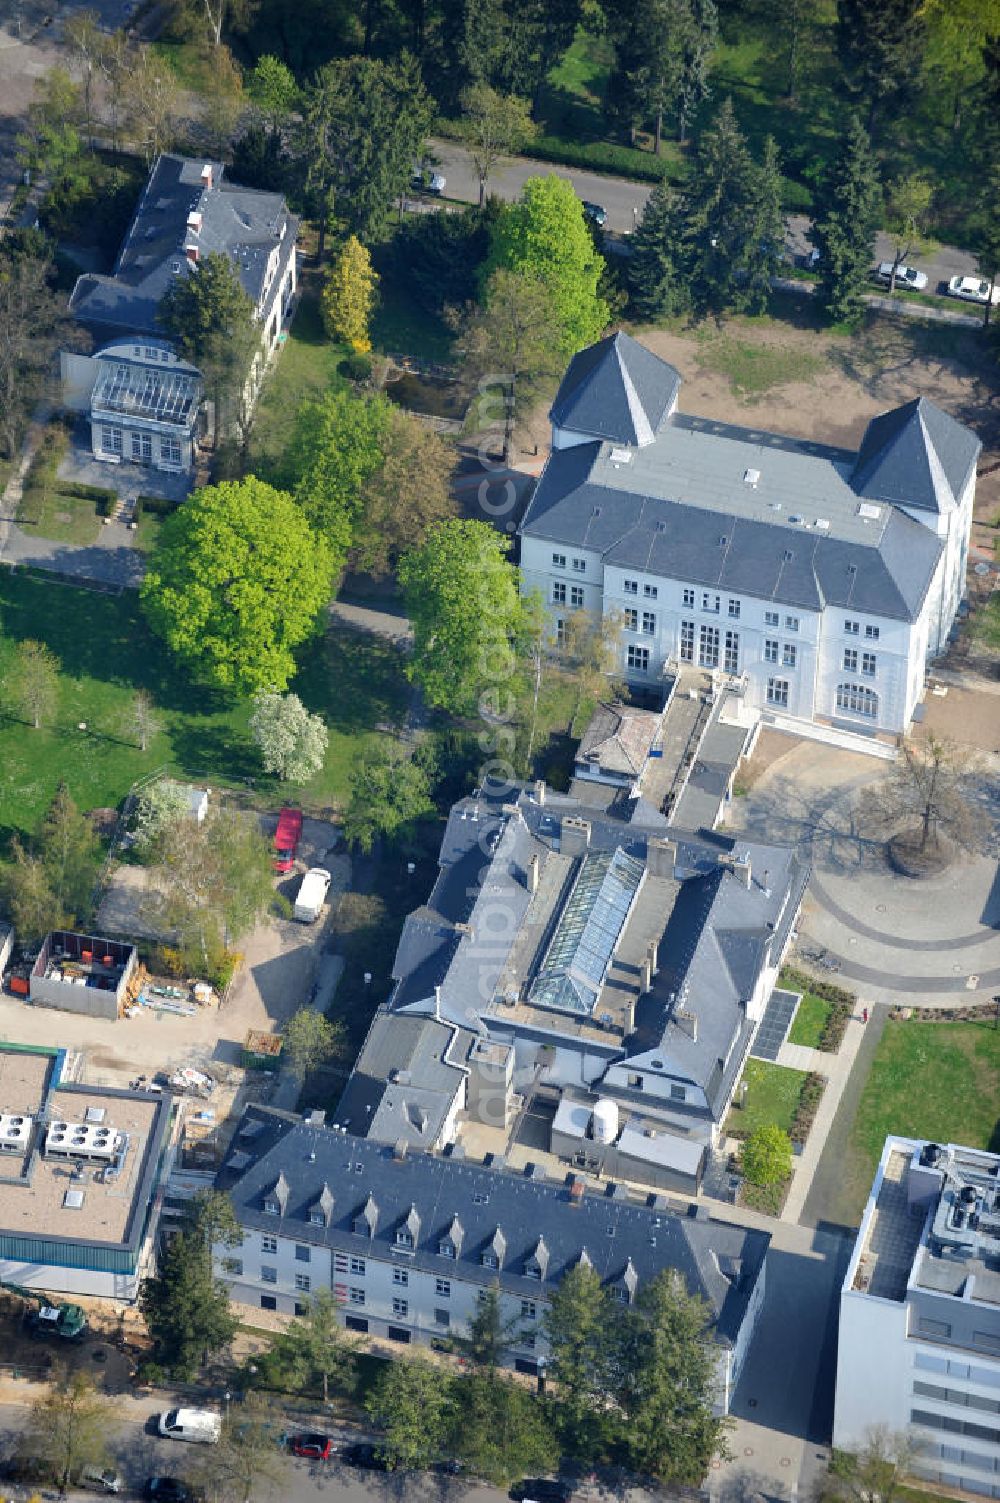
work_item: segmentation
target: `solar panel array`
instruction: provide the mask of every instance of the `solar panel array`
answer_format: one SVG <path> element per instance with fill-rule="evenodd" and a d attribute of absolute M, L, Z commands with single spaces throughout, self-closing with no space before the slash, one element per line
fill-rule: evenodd
<path fill-rule="evenodd" d="M 585 857 L 529 996 L 534 1005 L 572 1013 L 589 1014 L 595 1006 L 606 972 L 644 875 L 644 865 L 618 848 L 612 853 L 596 853 Z"/>
<path fill-rule="evenodd" d="M 198 402 L 200 389 L 199 378 L 189 373 L 114 360 L 104 360 L 94 391 L 91 409 L 121 415 L 142 417 L 186 427 Z"/>

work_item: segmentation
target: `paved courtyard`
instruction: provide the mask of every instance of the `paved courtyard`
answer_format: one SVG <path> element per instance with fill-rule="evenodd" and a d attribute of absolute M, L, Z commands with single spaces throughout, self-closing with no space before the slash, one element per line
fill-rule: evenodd
<path fill-rule="evenodd" d="M 728 820 L 733 829 L 809 851 L 815 867 L 799 925 L 800 947 L 826 951 L 839 962 L 839 979 L 854 987 L 867 1003 L 952 1006 L 988 1000 L 1000 987 L 1000 893 L 998 823 L 1000 812 L 1000 757 L 984 758 L 978 819 L 984 850 L 968 854 L 939 876 L 918 881 L 899 876 L 886 865 L 881 843 L 870 837 L 858 815 L 857 794 L 884 774 L 884 765 L 864 756 L 789 737 L 747 794 L 732 804 Z"/>

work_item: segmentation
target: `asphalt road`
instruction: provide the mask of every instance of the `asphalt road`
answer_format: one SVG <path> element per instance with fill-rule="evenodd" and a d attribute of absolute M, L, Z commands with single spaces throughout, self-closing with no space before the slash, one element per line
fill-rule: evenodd
<path fill-rule="evenodd" d="M 312 1462 L 287 1456 L 279 1458 L 280 1475 L 276 1481 L 261 1483 L 255 1490 L 255 1503 L 331 1503 L 388 1503 L 405 1498 L 410 1503 L 505 1503 L 506 1495 L 494 1489 L 435 1474 L 388 1475 L 331 1463 Z M 130 1495 L 139 1496 L 146 1479 L 153 1475 L 181 1476 L 199 1460 L 199 1447 L 160 1437 L 155 1430 L 155 1417 L 163 1409 L 161 1400 L 120 1398 L 118 1413 L 124 1416 L 109 1443 L 117 1468 L 125 1479 Z M 0 1453 L 9 1456 L 29 1411 L 21 1406 L 5 1405 L 0 1406 Z M 27 1497 L 32 1489 L 3 1487 L 6 1496 Z M 70 1496 L 95 1503 L 96 1494 L 81 1492 Z"/>
<path fill-rule="evenodd" d="M 528 177 L 552 173 L 570 182 L 581 199 L 598 203 L 607 210 L 607 229 L 623 234 L 631 233 L 651 191 L 649 185 L 621 178 L 580 171 L 526 158 L 503 158 L 490 177 L 487 190 L 506 199 L 517 199 Z M 436 139 L 429 144 L 447 183 L 447 197 L 469 202 L 478 202 L 478 178 L 468 152 L 457 143 Z M 935 247 L 932 254 L 912 257 L 913 264 L 927 272 L 930 291 L 938 291 L 952 276 L 976 273 L 975 256 L 959 248 L 943 245 Z M 790 257 L 803 259 L 811 247 L 808 236 L 809 222 L 806 216 L 794 215 L 788 217 L 786 246 Z M 892 259 L 894 248 L 889 236 L 881 233 L 876 238 L 876 260 Z M 955 310 L 976 313 L 974 306 L 949 299 L 949 303 Z"/>

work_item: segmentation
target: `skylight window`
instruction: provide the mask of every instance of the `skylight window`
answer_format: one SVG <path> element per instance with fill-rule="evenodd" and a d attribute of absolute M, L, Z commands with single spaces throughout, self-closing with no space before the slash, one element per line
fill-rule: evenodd
<path fill-rule="evenodd" d="M 585 857 L 557 925 L 556 930 L 530 994 L 530 1000 L 537 1006 L 573 1013 L 590 1013 L 595 1005 L 616 946 L 644 876 L 644 865 L 618 848 L 613 854 L 597 853 Z"/>

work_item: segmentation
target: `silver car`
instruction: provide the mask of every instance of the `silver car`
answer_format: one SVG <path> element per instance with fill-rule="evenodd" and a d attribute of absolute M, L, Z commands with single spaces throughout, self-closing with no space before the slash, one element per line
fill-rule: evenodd
<path fill-rule="evenodd" d="M 926 289 L 928 282 L 927 274 L 911 266 L 900 264 L 896 269 L 896 286 L 918 291 Z M 888 285 L 892 282 L 893 265 L 892 261 L 885 261 L 877 267 L 876 276 L 878 280 Z"/>
<path fill-rule="evenodd" d="M 985 305 L 990 302 L 994 306 L 1000 303 L 1000 285 L 993 285 L 992 294 L 990 281 L 974 276 L 955 276 L 948 282 L 948 291 L 951 296 Z"/>

